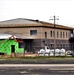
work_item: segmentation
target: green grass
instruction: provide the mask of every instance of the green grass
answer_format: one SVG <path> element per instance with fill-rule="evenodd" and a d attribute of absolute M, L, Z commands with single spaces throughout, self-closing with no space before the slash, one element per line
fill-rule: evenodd
<path fill-rule="evenodd" d="M 0 57 L 0 64 L 19 64 L 17 63 L 22 64 L 74 64 L 74 57 L 56 57 L 42 56 L 39 56 L 35 57 L 14 57 L 4 58 Z"/>
<path fill-rule="evenodd" d="M 70 58 L 74 58 L 74 57 L 70 56 L 54 56 L 56 57 L 52 56 L 37 56 L 35 57 L 11 57 L 3 58 L 5 57 L 0 57 L 0 59 L 45 59 L 49 58 L 50 60 L 50 58 L 54 59 L 58 59 L 61 58 L 59 59 Z"/>

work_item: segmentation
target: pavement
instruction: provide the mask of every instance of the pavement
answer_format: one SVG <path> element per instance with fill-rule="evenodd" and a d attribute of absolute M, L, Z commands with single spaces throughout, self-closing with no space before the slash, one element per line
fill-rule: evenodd
<path fill-rule="evenodd" d="M 74 64 L 0 64 L 0 67 L 18 67 L 28 69 L 28 68 L 35 69 L 44 69 L 57 70 L 74 70 Z"/>
<path fill-rule="evenodd" d="M 8 74 L 13 75 L 74 75 L 74 64 L 0 64 L 0 75 L 10 75 Z"/>
<path fill-rule="evenodd" d="M 68 67 L 66 66 L 70 67 L 68 66 L 74 67 L 74 64 L 0 64 L 0 67 L 6 66 L 7 67 L 14 67 L 12 66 L 17 67 L 23 67 L 28 66 L 26 67 L 30 66 L 28 67 L 34 67 L 32 66 L 36 67 L 34 66 L 39 67 L 39 66 L 42 67 L 55 67 L 53 66 L 58 67 L 60 67 L 58 66 L 63 67 L 61 66 L 66 67 L 64 66 Z"/>
<path fill-rule="evenodd" d="M 74 75 L 74 64 L 0 64 L 0 75 Z"/>

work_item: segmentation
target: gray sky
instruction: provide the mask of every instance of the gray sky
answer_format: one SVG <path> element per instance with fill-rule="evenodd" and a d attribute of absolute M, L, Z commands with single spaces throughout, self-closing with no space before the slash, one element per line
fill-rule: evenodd
<path fill-rule="evenodd" d="M 43 21 L 50 22 L 50 23 L 52 22 L 53 24 L 53 21 L 49 21 L 50 18 L 54 18 L 53 17 L 55 14 L 56 18 L 59 18 L 59 20 L 56 20 L 56 24 L 66 25 L 67 26 L 74 27 L 74 0 L 0 0 L 0 21 L 12 19 L 19 18 L 24 18 L 37 20 L 36 19 Z"/>

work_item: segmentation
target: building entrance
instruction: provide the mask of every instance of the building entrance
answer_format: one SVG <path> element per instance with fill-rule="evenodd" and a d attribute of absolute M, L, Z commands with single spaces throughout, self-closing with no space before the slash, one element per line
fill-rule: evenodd
<path fill-rule="evenodd" d="M 28 52 L 32 52 L 31 48 L 32 40 L 31 39 L 28 39 L 24 40 L 25 49 L 24 47 L 24 49 Z"/>
<path fill-rule="evenodd" d="M 15 53 L 15 45 L 11 45 L 11 53 Z"/>

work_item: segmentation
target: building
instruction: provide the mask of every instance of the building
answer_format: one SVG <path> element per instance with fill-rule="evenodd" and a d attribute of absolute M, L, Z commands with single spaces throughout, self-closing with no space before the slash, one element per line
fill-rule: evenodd
<path fill-rule="evenodd" d="M 37 20 L 26 19 L 22 18 L 17 18 L 19 19 L 14 19 L 0 22 L 0 34 L 2 34 L 2 36 L 5 35 L 10 35 L 15 36 L 16 39 L 21 38 L 23 42 L 15 42 L 14 38 L 9 39 L 9 40 L 2 43 L 0 44 L 0 52 L 5 52 L 7 50 L 9 53 L 6 54 L 11 54 L 13 52 L 17 53 L 18 52 L 24 52 L 26 50 L 28 52 L 34 52 L 34 53 L 38 51 L 46 46 L 51 49 L 53 49 L 54 48 L 54 44 L 55 44 L 55 48 L 59 48 L 59 49 L 64 48 L 67 50 L 68 50 L 72 49 L 70 48 L 70 44 L 69 40 L 73 34 L 72 31 L 73 33 L 74 28 L 61 25 L 55 25 L 55 29 L 54 26 L 54 25 L 50 23 L 45 22 Z M 0 38 L 0 40 L 6 40 L 6 38 Z M 4 45 L 7 44 L 9 43 L 10 44 L 8 49 L 8 45 Z M 54 32 L 55 34 L 55 43 L 54 40 Z M 15 43 L 11 43 L 11 41 L 13 42 Z M 6 44 L 2 44 L 4 43 L 5 43 Z M 8 36 L 7 38 L 9 38 Z M 4 47 L 6 48 L 3 48 Z"/>

